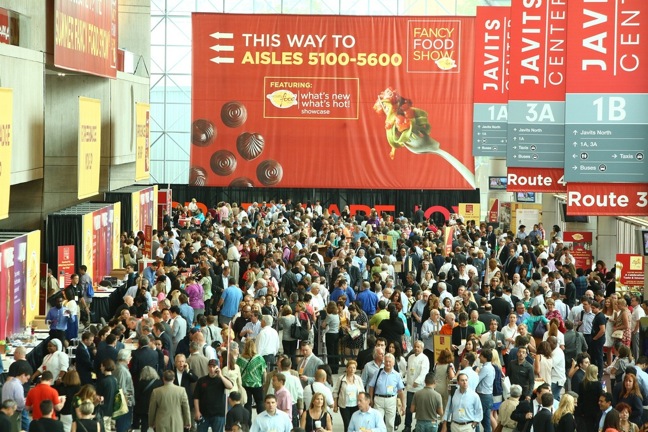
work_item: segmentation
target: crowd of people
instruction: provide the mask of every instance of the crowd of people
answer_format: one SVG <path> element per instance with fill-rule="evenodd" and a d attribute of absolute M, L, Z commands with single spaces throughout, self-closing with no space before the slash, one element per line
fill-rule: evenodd
<path fill-rule="evenodd" d="M 502 233 L 489 225 L 452 217 L 452 238 L 418 209 L 411 217 L 371 214 L 330 214 L 320 204 L 265 201 L 244 208 L 223 201 L 204 213 L 194 201 L 165 218 L 166 229 L 153 232 L 151 247 L 153 262 L 139 275 L 135 266 L 144 253 L 144 234 L 122 236 L 121 258 L 127 271 L 122 304 L 103 326 L 88 324 L 93 283 L 83 270 L 53 298 L 48 320 L 51 329 L 45 357 L 35 371 L 25 359 L 25 348 L 17 348 L 2 391 L 0 430 L 128 431 L 132 429 L 178 432 L 187 429 L 205 431 L 333 431 L 334 418 L 339 415 L 345 431 L 504 431 L 535 432 L 572 431 L 635 432 L 648 429 L 648 373 L 640 322 L 648 310 L 640 294 L 616 292 L 614 273 L 601 260 L 592 268 L 578 268 L 558 226 L 547 233 L 541 224 Z"/>

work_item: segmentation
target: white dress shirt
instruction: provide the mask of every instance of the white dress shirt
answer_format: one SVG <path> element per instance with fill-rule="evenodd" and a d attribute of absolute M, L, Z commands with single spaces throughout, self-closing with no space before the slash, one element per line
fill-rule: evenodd
<path fill-rule="evenodd" d="M 264 326 L 261 330 L 255 339 L 256 348 L 258 354 L 262 356 L 269 355 L 275 355 L 278 353 L 281 343 L 279 336 L 276 330 L 270 326 Z"/>
<path fill-rule="evenodd" d="M 411 355 L 407 361 L 406 382 L 406 390 L 409 392 L 416 392 L 425 387 L 425 377 L 430 369 L 430 365 L 428 357 L 422 353 L 418 355 Z M 416 387 L 413 385 L 416 383 Z"/>

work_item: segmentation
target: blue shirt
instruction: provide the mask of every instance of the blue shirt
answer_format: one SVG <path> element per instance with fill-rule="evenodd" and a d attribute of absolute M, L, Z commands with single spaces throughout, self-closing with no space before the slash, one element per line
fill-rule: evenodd
<path fill-rule="evenodd" d="M 363 311 L 369 316 L 371 316 L 375 314 L 378 302 L 378 296 L 373 292 L 369 289 L 365 289 L 367 290 L 362 291 L 358 294 L 357 298 L 360 302 L 362 306 Z"/>
<path fill-rule="evenodd" d="M 147 266 L 142 273 L 142 276 L 148 280 L 149 282 L 149 287 L 153 287 L 155 285 L 156 281 L 156 272 L 157 271 L 153 270 L 152 266 Z"/>
<path fill-rule="evenodd" d="M 194 321 L 194 309 L 186 303 L 179 305 L 180 313 L 183 316 L 187 322 L 189 327 L 191 327 Z"/>
<path fill-rule="evenodd" d="M 356 411 L 352 416 L 350 421 L 348 431 L 351 432 L 358 432 L 362 428 L 369 429 L 373 432 L 386 432 L 386 426 L 382 414 L 370 407 L 366 413 L 360 410 Z"/>
<path fill-rule="evenodd" d="M 223 293 L 222 297 L 223 303 L 221 310 L 221 314 L 226 317 L 230 318 L 234 316 L 238 311 L 240 303 L 243 298 L 243 293 L 238 287 L 234 286 L 229 286 Z"/>
<path fill-rule="evenodd" d="M 389 373 L 381 368 L 374 374 L 372 376 L 367 384 L 367 386 L 374 389 L 374 395 L 394 396 L 400 391 L 404 389 L 404 385 L 401 377 L 399 373 L 392 369 Z"/>
<path fill-rule="evenodd" d="M 46 316 L 46 321 L 50 321 L 50 330 L 60 330 L 64 331 L 67 330 L 68 322 L 70 320 L 70 316 L 65 314 L 68 308 L 62 307 L 59 309 L 55 307 L 54 308 L 50 308 Z"/>
<path fill-rule="evenodd" d="M 348 287 L 343 291 L 340 287 L 336 287 L 330 295 L 330 301 L 335 302 L 344 294 L 347 298 L 345 305 L 349 306 L 351 302 L 355 301 L 356 297 L 355 293 L 352 288 Z"/>
<path fill-rule="evenodd" d="M 274 416 L 265 411 L 257 415 L 249 432 L 263 432 L 267 431 L 284 432 L 290 432 L 292 428 L 292 423 L 287 413 L 277 409 Z"/>
<path fill-rule="evenodd" d="M 450 414 L 452 415 L 451 420 L 455 422 L 481 422 L 483 417 L 482 405 L 478 395 L 473 390 L 469 389 L 462 393 L 458 388 L 451 399 L 450 397 L 443 417 L 444 421 L 449 421 Z"/>
<path fill-rule="evenodd" d="M 494 368 L 490 362 L 487 362 L 482 365 L 478 375 L 479 375 L 479 382 L 476 389 L 476 392 L 482 394 L 492 395 L 493 391 L 493 385 L 495 377 L 495 372 Z"/>

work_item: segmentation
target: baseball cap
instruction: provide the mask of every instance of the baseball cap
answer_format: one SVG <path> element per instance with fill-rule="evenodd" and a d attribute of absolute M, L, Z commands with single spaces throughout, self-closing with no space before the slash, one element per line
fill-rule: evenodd
<path fill-rule="evenodd" d="M 218 366 L 219 364 L 218 360 L 216 359 L 210 359 L 208 363 L 208 366 Z"/>

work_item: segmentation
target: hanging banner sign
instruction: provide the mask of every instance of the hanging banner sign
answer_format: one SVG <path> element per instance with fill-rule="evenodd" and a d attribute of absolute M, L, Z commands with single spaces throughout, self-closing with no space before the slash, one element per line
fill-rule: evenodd
<path fill-rule="evenodd" d="M 565 173 L 567 182 L 598 183 L 648 183 L 648 115 L 648 50 L 641 44 L 648 39 L 648 2 L 640 0 L 610 1 L 569 0 L 569 25 L 566 100 Z"/>
<path fill-rule="evenodd" d="M 263 15 L 197 13 L 192 15 L 193 46 L 191 150 L 189 184 L 201 186 L 402 189 L 475 189 L 472 141 L 474 42 L 475 38 L 474 19 L 459 17 L 387 17 Z M 411 166 L 422 166 L 432 164 L 444 175 L 431 176 L 424 170 L 412 170 Z M 334 155 L 334 163 L 326 164 L 326 175 L 322 175 L 322 164 Z"/>
<path fill-rule="evenodd" d="M 79 122 L 78 145 L 78 199 L 85 199 L 99 194 L 100 167 L 101 145 L 101 100 L 79 97 Z"/>
<path fill-rule="evenodd" d="M 474 107 L 473 112 L 473 152 L 475 156 L 506 157 L 508 119 L 509 55 L 510 7 L 478 6 L 475 25 L 477 37 L 475 43 Z"/>
<path fill-rule="evenodd" d="M 90 1 L 68 0 L 54 0 L 54 64 L 58 67 L 92 74 L 112 78 L 116 77 L 118 34 L 118 2 L 114 0 Z"/>
<path fill-rule="evenodd" d="M 136 103 L 136 170 L 135 181 L 140 181 L 150 179 L 150 104 Z"/>
<path fill-rule="evenodd" d="M 560 168 L 549 168 L 541 169 L 517 167 L 508 167 L 506 190 L 510 192 L 538 192 L 542 193 L 555 192 L 566 192 L 567 188 L 564 178 L 564 170 Z"/>
<path fill-rule="evenodd" d="M 566 1 L 534 1 L 514 1 L 511 6 L 510 59 L 511 80 L 509 89 L 507 167 L 532 167 L 539 173 L 548 168 L 564 168 L 565 62 L 568 54 L 566 45 L 567 27 L 567 10 Z"/>
<path fill-rule="evenodd" d="M 0 88 L 0 118 L 0 219 L 8 218 L 9 212 L 9 207 L 11 183 L 11 167 L 13 134 L 13 93 L 12 89 L 4 88 Z"/>
<path fill-rule="evenodd" d="M 591 231 L 583 231 L 573 232 L 565 231 L 563 234 L 563 245 L 571 248 L 571 254 L 575 260 L 574 264 L 575 268 L 587 269 L 591 269 L 593 264 L 592 243 L 593 235 Z"/>
<path fill-rule="evenodd" d="M 567 197 L 567 215 L 572 216 L 648 216 L 648 184 L 630 184 L 610 183 L 606 184 L 600 183 L 591 184 L 581 183 L 569 183 Z"/>

